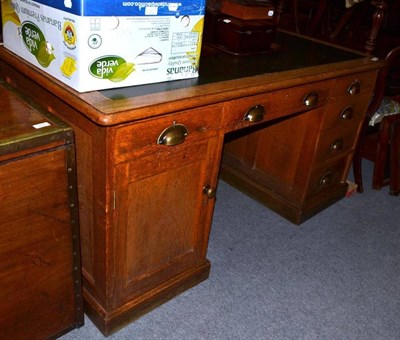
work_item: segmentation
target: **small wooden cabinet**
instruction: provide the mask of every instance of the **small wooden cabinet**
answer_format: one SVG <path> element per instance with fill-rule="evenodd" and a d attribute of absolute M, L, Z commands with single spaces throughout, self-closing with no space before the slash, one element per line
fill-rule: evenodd
<path fill-rule="evenodd" d="M 56 118 L 27 103 L 9 89 L 0 84 L 0 263 L 0 339 L 46 339 L 58 336 L 83 324 L 83 316 L 78 218 L 78 208 L 74 143 L 72 129 Z"/>
<path fill-rule="evenodd" d="M 116 269 L 117 275 L 120 279 L 116 283 L 115 306 L 120 305 L 137 298 L 150 289 L 156 288 L 161 280 L 167 281 L 188 271 L 208 269 L 209 265 L 206 256 L 210 228 L 209 219 L 213 211 L 218 165 L 221 152 L 222 136 L 218 129 L 219 124 L 220 106 L 215 106 L 184 112 L 156 120 L 119 128 L 115 130 L 116 140 L 117 158 L 128 159 L 116 163 L 113 189 L 114 201 L 114 221 L 118 228 L 115 259 L 126 258 L 125 263 L 119 263 Z M 177 144 L 168 146 L 157 143 L 164 130 L 176 127 L 177 123 L 188 131 Z M 142 131 L 146 131 L 146 135 L 137 141 L 135 137 L 140 136 Z M 200 120 L 192 119 L 198 115 L 202 116 Z M 121 147 L 126 151 L 121 155 Z M 121 146 L 129 144 L 127 148 Z"/>
<path fill-rule="evenodd" d="M 219 130 L 220 105 L 194 110 L 184 111 L 158 119 L 152 119 L 134 124 L 129 124 L 102 130 L 108 136 L 107 144 L 110 148 L 111 162 L 91 169 L 94 173 L 87 173 L 88 177 L 107 176 L 105 199 L 106 208 L 110 213 L 103 216 L 104 220 L 97 222 L 108 227 L 104 230 L 89 227 L 91 223 L 82 228 L 84 243 L 89 242 L 94 246 L 87 249 L 91 253 L 84 256 L 84 271 L 86 279 L 86 310 L 94 319 L 100 313 L 103 305 L 107 305 L 112 311 L 112 317 L 96 320 L 104 334 L 110 333 L 127 321 L 138 317 L 138 310 L 145 311 L 159 301 L 176 294 L 207 278 L 209 274 L 210 265 L 206 257 L 214 200 L 223 136 Z M 164 131 L 178 125 L 184 127 L 187 132 L 176 145 L 163 145 L 158 142 Z M 103 284 L 108 294 L 102 296 L 102 300 L 95 299 L 97 286 Z M 101 208 L 95 204 L 95 212 Z M 99 263 L 98 258 L 103 258 L 104 262 Z M 98 171 L 104 166 L 105 172 Z M 97 181 L 92 184 L 99 187 Z M 110 278 L 109 272 L 115 273 Z"/>

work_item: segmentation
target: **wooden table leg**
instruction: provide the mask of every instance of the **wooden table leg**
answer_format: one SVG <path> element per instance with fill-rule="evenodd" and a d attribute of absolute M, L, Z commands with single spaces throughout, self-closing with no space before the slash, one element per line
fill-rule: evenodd
<path fill-rule="evenodd" d="M 377 37 L 382 23 L 387 10 L 388 5 L 386 0 L 377 0 L 375 3 L 376 10 L 372 18 L 372 26 L 370 34 L 365 46 L 365 48 L 368 54 L 373 54 L 371 53 L 375 50 Z"/>
<path fill-rule="evenodd" d="M 390 194 L 396 196 L 400 194 L 400 120 L 398 120 L 393 122 L 391 126 L 390 141 L 390 172 L 391 170 L 390 177 Z"/>

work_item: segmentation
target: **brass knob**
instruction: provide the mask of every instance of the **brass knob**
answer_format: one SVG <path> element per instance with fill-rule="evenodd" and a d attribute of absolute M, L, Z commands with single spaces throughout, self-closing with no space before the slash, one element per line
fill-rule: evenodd
<path fill-rule="evenodd" d="M 350 95 L 356 95 L 360 93 L 361 83 L 357 80 L 350 85 L 347 91 Z"/>
<path fill-rule="evenodd" d="M 341 111 L 340 118 L 346 120 L 350 120 L 353 116 L 353 108 L 349 106 L 350 107 L 345 108 L 342 112 Z"/>
<path fill-rule="evenodd" d="M 157 144 L 169 146 L 172 146 L 177 145 L 184 142 L 188 134 L 188 130 L 184 125 L 180 124 L 175 124 L 174 122 L 174 124 L 165 129 L 159 136 L 157 140 Z"/>
<path fill-rule="evenodd" d="M 333 179 L 333 173 L 331 172 L 329 172 L 327 173 L 321 177 L 320 182 L 319 180 L 319 185 L 320 187 L 324 187 L 328 186 L 332 183 Z"/>
<path fill-rule="evenodd" d="M 304 97 L 303 102 L 305 106 L 310 107 L 317 105 L 318 103 L 319 96 L 317 92 L 313 91 L 314 92 L 311 92 Z"/>
<path fill-rule="evenodd" d="M 207 185 L 203 187 L 203 193 L 210 199 L 211 199 L 215 198 L 216 194 L 216 189 L 213 187 L 209 185 Z"/>
<path fill-rule="evenodd" d="M 330 148 L 334 151 L 338 151 L 342 149 L 344 144 L 344 143 L 343 139 L 339 139 L 335 140 L 331 145 Z"/>
<path fill-rule="evenodd" d="M 246 113 L 243 118 L 244 121 L 254 122 L 258 122 L 263 120 L 265 114 L 265 110 L 263 106 L 261 105 L 256 105 L 248 110 Z"/>

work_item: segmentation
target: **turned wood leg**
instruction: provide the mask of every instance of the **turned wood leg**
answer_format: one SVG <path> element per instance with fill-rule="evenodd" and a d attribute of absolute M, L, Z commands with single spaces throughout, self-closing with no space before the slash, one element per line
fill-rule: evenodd
<path fill-rule="evenodd" d="M 372 18 L 372 26 L 370 34 L 365 46 L 365 48 L 368 54 L 373 54 L 371 53 L 375 50 L 377 37 L 382 23 L 387 10 L 387 4 L 386 0 L 377 0 L 375 4 L 376 8 L 376 10 Z"/>

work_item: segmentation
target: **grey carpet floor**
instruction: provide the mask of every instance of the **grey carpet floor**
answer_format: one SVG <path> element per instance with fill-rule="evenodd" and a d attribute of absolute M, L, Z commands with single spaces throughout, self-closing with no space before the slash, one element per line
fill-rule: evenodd
<path fill-rule="evenodd" d="M 227 339 L 329 339 L 400 340 L 400 197 L 389 196 L 387 186 L 379 191 L 370 189 L 371 165 L 365 161 L 365 192 L 342 200 L 301 225 L 295 226 L 220 180 L 209 246 L 208 257 L 213 265 L 209 279 L 158 308 L 109 337 L 109 339 L 164 339 L 168 340 Z M 89 319 L 85 317 L 85 326 L 63 336 L 62 340 L 75 339 L 104 339 L 102 335 Z"/>

